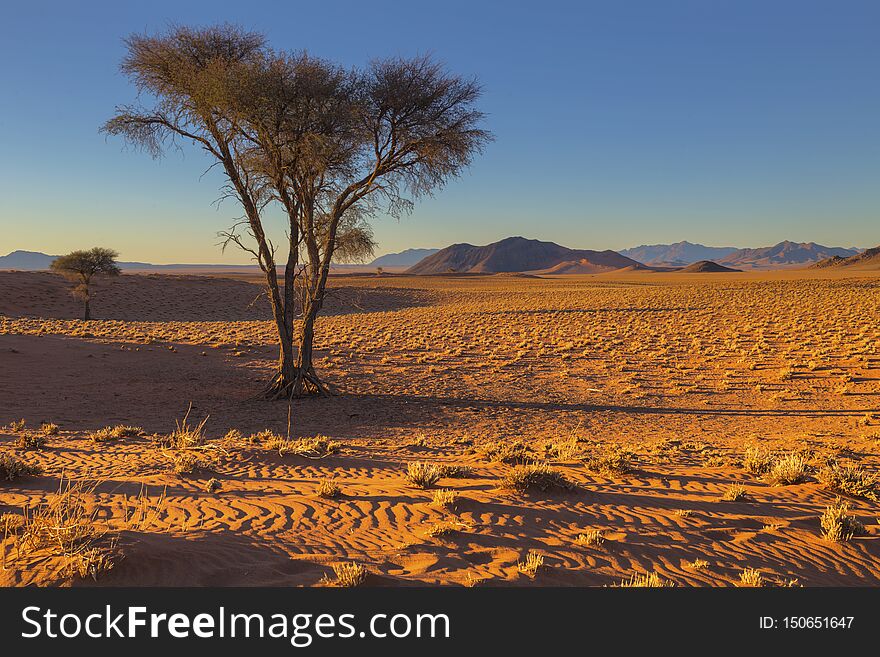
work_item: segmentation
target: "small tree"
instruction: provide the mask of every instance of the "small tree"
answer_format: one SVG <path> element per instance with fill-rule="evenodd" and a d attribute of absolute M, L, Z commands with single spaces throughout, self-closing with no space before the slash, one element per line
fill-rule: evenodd
<path fill-rule="evenodd" d="M 51 269 L 77 284 L 72 293 L 74 297 L 84 302 L 84 320 L 91 320 L 90 305 L 91 296 L 90 285 L 92 278 L 96 275 L 116 276 L 120 274 L 120 270 L 115 261 L 119 254 L 115 250 L 99 247 L 95 247 L 89 250 L 78 250 L 55 259 L 51 264 Z"/>
<path fill-rule="evenodd" d="M 201 29 L 173 28 L 163 36 L 130 36 L 122 70 L 141 91 L 141 104 L 123 107 L 102 128 L 108 134 L 121 136 L 158 157 L 168 145 L 185 140 L 203 149 L 221 166 L 227 181 L 223 194 L 239 201 L 245 216 L 222 237 L 251 254 L 266 276 L 266 288 L 280 344 L 278 370 L 266 390 L 271 399 L 326 391 L 313 365 L 314 325 L 324 303 L 331 262 L 363 261 L 374 248 L 369 220 L 384 211 L 396 216 L 410 211 L 416 198 L 432 193 L 461 172 L 491 137 L 480 126 L 484 117 L 474 106 L 481 92 L 478 83 L 453 75 L 427 57 L 377 61 L 362 69 L 350 69 L 301 53 L 278 52 L 267 47 L 263 36 L 226 25 Z M 286 248 L 276 250 L 263 223 L 263 209 L 274 203 L 285 212 Z"/>

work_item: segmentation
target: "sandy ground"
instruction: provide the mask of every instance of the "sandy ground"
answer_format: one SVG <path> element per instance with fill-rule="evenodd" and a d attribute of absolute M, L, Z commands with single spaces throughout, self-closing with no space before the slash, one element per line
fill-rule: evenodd
<path fill-rule="evenodd" d="M 265 430 L 287 434 L 288 405 L 254 399 L 277 353 L 260 286 L 242 277 L 127 275 L 102 285 L 92 307 L 98 321 L 81 322 L 65 281 L 48 273 L 0 273 L 0 426 L 0 452 L 43 467 L 40 475 L 0 482 L 0 513 L 31 514 L 72 480 L 96 482 L 81 496 L 94 522 L 111 530 L 117 555 L 114 567 L 95 580 L 66 572 L 66 557 L 48 547 L 28 551 L 1 527 L 4 585 L 37 584 L 138 585 L 319 585 L 339 562 L 358 562 L 369 570 L 367 584 L 612 585 L 636 572 L 652 571 L 680 586 L 735 585 L 746 566 L 760 570 L 767 585 L 880 585 L 880 528 L 876 500 L 849 496 L 850 511 L 865 529 L 847 542 L 831 542 L 821 536 L 819 516 L 836 497 L 818 474 L 832 459 L 876 473 L 880 459 L 880 276 L 833 276 L 821 271 L 749 274 L 630 274 L 566 277 L 340 277 L 333 282 L 332 304 L 319 324 L 318 368 L 341 395 L 294 402 L 291 438 L 325 435 L 340 445 L 338 452 L 317 460 L 278 452 L 247 436 Z M 548 464 L 578 486 L 573 491 L 514 491 L 501 481 L 514 468 L 490 453 L 520 441 L 534 461 Z M 188 475 L 172 472 L 173 451 L 159 447 L 155 437 L 170 433 L 191 404 L 189 420 L 205 423 L 207 466 Z M 743 467 L 745 449 L 755 445 L 782 453 L 799 452 L 808 463 L 802 483 L 777 486 Z M 424 491 L 405 480 L 406 466 L 417 461 L 463 467 L 464 472 Z M 630 472 L 595 472 L 589 460 L 626 450 Z M 18 439 L 48 421 L 60 428 L 41 449 L 24 449 Z M 105 442 L 91 440 L 92 431 L 120 424 L 143 428 L 143 434 Z M 137 496 L 154 510 L 148 522 L 132 523 L 130 507 Z M 516 567 L 531 550 L 544 556 L 544 565 L 532 576 Z M 431 504 L 435 488 L 455 490 L 459 500 L 449 509 Z M 335 480 L 343 494 L 332 500 L 315 495 L 322 479 Z M 725 502 L 723 494 L 735 483 L 744 485 L 745 499 Z M 577 536 L 600 529 L 601 545 L 579 545 Z M 445 522 L 451 532 L 432 538 L 430 528 Z"/>

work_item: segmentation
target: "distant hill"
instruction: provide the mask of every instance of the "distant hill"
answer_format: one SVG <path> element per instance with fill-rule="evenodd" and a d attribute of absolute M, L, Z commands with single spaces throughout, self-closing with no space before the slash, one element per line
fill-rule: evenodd
<path fill-rule="evenodd" d="M 737 251 L 738 247 L 713 247 L 682 241 L 672 244 L 645 245 L 620 251 L 620 254 L 647 265 L 660 266 L 685 266 L 703 260 L 711 261 L 727 256 Z"/>
<path fill-rule="evenodd" d="M 773 246 L 753 249 L 741 249 L 716 261 L 720 264 L 741 269 L 767 269 L 793 267 L 803 267 L 836 256 L 847 258 L 858 253 L 856 249 L 837 247 L 827 247 L 812 242 L 802 243 L 784 241 Z"/>
<path fill-rule="evenodd" d="M 37 252 L 18 250 L 4 256 L 0 256 L 0 270 L 15 270 L 28 271 L 49 270 L 52 261 L 59 256 Z M 242 271 L 259 270 L 256 265 L 199 264 L 177 264 L 159 265 L 140 262 L 118 261 L 118 266 L 122 269 L 144 271 L 180 270 L 225 271 Z"/>
<path fill-rule="evenodd" d="M 485 246 L 476 246 L 469 244 L 455 244 L 445 248 L 419 262 L 406 272 L 412 274 L 477 273 L 521 272 L 546 273 L 598 273 L 641 264 L 614 251 L 595 251 L 570 249 L 554 243 L 528 239 L 521 237 L 511 237 Z"/>
<path fill-rule="evenodd" d="M 51 256 L 44 253 L 20 250 L 16 250 L 4 256 L 0 256 L 0 269 L 35 270 L 49 269 L 50 263 L 58 256 Z"/>
<path fill-rule="evenodd" d="M 678 271 L 682 273 L 714 273 L 735 272 L 739 272 L 742 270 L 726 267 L 712 261 L 706 260 L 701 260 L 679 270 Z"/>
<path fill-rule="evenodd" d="M 856 269 L 873 270 L 880 269 L 880 246 L 864 250 L 864 251 L 848 257 L 833 256 L 812 265 L 813 268 L 837 268 Z"/>
<path fill-rule="evenodd" d="M 379 257 L 375 259 L 366 266 L 370 267 L 410 267 L 416 264 L 423 259 L 438 252 L 439 249 L 433 249 L 413 248 L 397 253 L 390 253 Z"/>

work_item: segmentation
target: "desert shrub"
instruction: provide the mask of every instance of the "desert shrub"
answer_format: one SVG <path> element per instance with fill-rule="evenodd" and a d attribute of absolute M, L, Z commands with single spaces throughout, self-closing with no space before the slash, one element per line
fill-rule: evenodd
<path fill-rule="evenodd" d="M 833 504 L 827 507 L 820 518 L 820 522 L 823 537 L 834 542 L 847 542 L 853 537 L 864 533 L 864 526 L 854 517 L 849 514 L 849 507 L 848 503 L 838 498 Z"/>
<path fill-rule="evenodd" d="M 42 423 L 39 430 L 42 434 L 47 436 L 56 435 L 59 433 L 59 428 L 57 424 L 51 423 Z"/>
<path fill-rule="evenodd" d="M 192 474 L 200 470 L 209 470 L 210 464 L 199 456 L 199 454 L 190 450 L 183 449 L 172 452 L 170 456 L 172 469 L 175 474 L 186 475 Z"/>
<path fill-rule="evenodd" d="M 770 471 L 774 463 L 773 453 L 769 450 L 758 446 L 750 446 L 745 451 L 743 459 L 743 466 L 745 470 L 751 474 L 758 476 L 764 476 Z"/>
<path fill-rule="evenodd" d="M 189 449 L 203 445 L 206 439 L 204 428 L 208 418 L 204 418 L 200 423 L 193 425 L 188 423 L 188 411 L 182 422 L 176 422 L 176 429 L 169 434 L 164 436 L 160 436 L 157 440 L 158 444 L 162 447 L 179 450 Z"/>
<path fill-rule="evenodd" d="M 631 471 L 632 468 L 631 463 L 632 453 L 626 450 L 618 448 L 613 448 L 605 451 L 586 460 L 584 464 L 587 470 L 606 476 L 613 476 L 625 474 Z"/>
<path fill-rule="evenodd" d="M 834 460 L 818 472 L 817 477 L 824 487 L 832 492 L 871 500 L 878 501 L 877 482 L 877 476 L 873 473 L 866 471 L 860 464 L 849 464 L 841 465 Z"/>
<path fill-rule="evenodd" d="M 517 571 L 529 577 L 534 577 L 539 569 L 543 567 L 544 563 L 544 556 L 534 551 L 529 551 L 524 559 L 517 563 Z"/>
<path fill-rule="evenodd" d="M 685 562 L 684 566 L 691 570 L 697 571 L 708 570 L 709 568 L 709 562 L 703 559 L 698 558 L 693 561 L 689 562 Z"/>
<path fill-rule="evenodd" d="M 122 425 L 117 425 L 112 427 L 108 426 L 100 429 L 92 433 L 88 436 L 92 441 L 97 443 L 106 442 L 117 440 L 127 437 L 134 437 L 142 435 L 144 431 L 141 427 Z"/>
<path fill-rule="evenodd" d="M 459 496 L 456 491 L 449 489 L 438 489 L 434 491 L 431 505 L 436 507 L 450 509 L 455 507 Z"/>
<path fill-rule="evenodd" d="M 466 466 L 451 464 L 438 464 L 437 466 L 440 472 L 440 478 L 462 478 L 470 476 L 471 470 Z"/>
<path fill-rule="evenodd" d="M 747 495 L 745 487 L 742 485 L 737 483 L 729 486 L 722 494 L 722 500 L 727 501 L 741 501 L 747 499 Z"/>
<path fill-rule="evenodd" d="M 674 583 L 670 580 L 663 579 L 654 571 L 641 573 L 633 573 L 628 580 L 624 580 L 620 582 L 619 587 L 628 588 L 662 588 L 673 587 Z"/>
<path fill-rule="evenodd" d="M 11 454 L 4 453 L 0 455 L 0 479 L 11 481 L 19 477 L 34 476 L 41 474 L 43 470 L 38 464 L 30 464 L 18 458 Z"/>
<path fill-rule="evenodd" d="M 542 491 L 556 489 L 569 491 L 577 488 L 576 484 L 570 480 L 562 473 L 546 464 L 515 465 L 502 479 L 502 487 L 522 492 L 535 489 Z"/>
<path fill-rule="evenodd" d="M 764 586 L 765 581 L 761 572 L 753 568 L 747 567 L 740 573 L 738 586 L 745 587 L 758 588 Z"/>
<path fill-rule="evenodd" d="M 409 463 L 405 476 L 406 480 L 411 484 L 420 488 L 430 488 L 440 480 L 442 476 L 441 468 L 433 464 L 421 462 Z"/>
<path fill-rule="evenodd" d="M 23 418 L 19 420 L 10 422 L 6 427 L 9 431 L 14 433 L 19 432 L 24 430 L 26 426 L 26 422 Z"/>
<path fill-rule="evenodd" d="M 264 439 L 263 446 L 267 449 L 278 451 L 280 456 L 291 455 L 313 459 L 317 459 L 338 453 L 340 444 L 323 436 L 317 436 L 312 438 L 286 439 L 274 434 Z"/>
<path fill-rule="evenodd" d="M 205 482 L 204 487 L 205 491 L 209 493 L 213 493 L 218 491 L 221 487 L 221 483 L 217 478 L 212 477 Z"/>
<path fill-rule="evenodd" d="M 548 442 L 544 445 L 544 454 L 547 459 L 564 461 L 568 461 L 580 457 L 583 453 L 583 448 L 575 436 Z"/>
<path fill-rule="evenodd" d="M 536 462 L 537 458 L 532 449 L 520 441 L 509 443 L 501 441 L 495 441 L 481 445 L 477 450 L 488 459 L 494 462 L 509 464 L 523 464 Z"/>
<path fill-rule="evenodd" d="M 25 450 L 40 450 L 45 449 L 48 445 L 48 438 L 46 435 L 28 432 L 27 432 L 20 435 L 17 441 L 18 447 Z"/>
<path fill-rule="evenodd" d="M 322 479 L 319 484 L 316 493 L 320 498 L 331 499 L 339 497 L 341 494 L 341 489 L 337 483 L 334 480 Z"/>
<path fill-rule="evenodd" d="M 765 480 L 774 485 L 789 485 L 801 483 L 806 479 L 809 468 L 807 459 L 804 455 L 797 453 L 789 453 L 778 457 L 774 462 L 770 470 L 765 476 Z"/>
<path fill-rule="evenodd" d="M 459 527 L 454 524 L 446 522 L 434 523 L 426 532 L 426 535 L 430 537 L 438 537 L 450 535 L 458 531 Z"/>
<path fill-rule="evenodd" d="M 2 535 L 4 539 L 10 535 L 17 534 L 24 524 L 24 519 L 21 515 L 13 513 L 4 513 L 0 515 L 0 535 Z"/>
<path fill-rule="evenodd" d="M 589 530 L 577 535 L 575 539 L 575 544 L 583 546 L 599 546 L 603 544 L 605 539 L 601 530 L 597 529 Z"/>
<path fill-rule="evenodd" d="M 335 578 L 331 583 L 337 586 L 344 587 L 355 587 L 364 583 L 367 577 L 368 573 L 367 569 L 362 565 L 354 562 L 344 562 L 346 563 L 335 564 L 333 567 Z"/>
<path fill-rule="evenodd" d="M 83 579 L 91 577 L 95 582 L 101 574 L 111 571 L 120 555 L 115 549 L 115 545 L 108 547 L 91 547 L 70 556 L 63 572 L 70 576 L 76 576 Z"/>

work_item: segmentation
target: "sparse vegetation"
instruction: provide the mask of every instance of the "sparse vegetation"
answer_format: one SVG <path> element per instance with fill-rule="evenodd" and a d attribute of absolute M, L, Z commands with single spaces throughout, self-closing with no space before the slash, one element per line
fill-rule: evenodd
<path fill-rule="evenodd" d="M 536 489 L 543 492 L 551 490 L 571 491 L 577 488 L 576 484 L 570 480 L 561 472 L 546 464 L 516 465 L 504 475 L 501 484 L 503 488 L 514 490 L 522 492 Z"/>
<path fill-rule="evenodd" d="M 537 457 L 533 450 L 523 442 L 519 441 L 510 443 L 503 441 L 492 441 L 478 446 L 478 452 L 485 456 L 488 460 L 499 463 L 510 464 L 526 464 L 535 462 Z"/>
<path fill-rule="evenodd" d="M 459 496 L 456 491 L 449 489 L 438 489 L 433 492 L 432 505 L 439 508 L 451 509 L 454 508 L 457 503 Z"/>
<path fill-rule="evenodd" d="M 346 562 L 333 565 L 333 570 L 336 578 L 331 583 L 336 586 L 349 588 L 359 586 L 365 582 L 368 574 L 367 568 L 360 564 L 353 562 Z"/>
<path fill-rule="evenodd" d="M 790 485 L 802 483 L 806 480 L 809 471 L 808 460 L 803 454 L 796 453 L 782 455 L 775 459 L 771 468 L 765 477 L 766 481 L 773 485 Z"/>
<path fill-rule="evenodd" d="M 322 479 L 319 483 L 316 493 L 319 498 L 332 499 L 339 497 L 341 494 L 341 488 L 333 479 Z"/>
<path fill-rule="evenodd" d="M 632 458 L 632 453 L 624 449 L 615 447 L 604 451 L 591 457 L 585 461 L 585 466 L 587 470 L 608 477 L 613 477 L 629 473 L 632 468 L 631 462 Z"/>
<path fill-rule="evenodd" d="M 653 571 L 641 573 L 633 573 L 629 579 L 620 582 L 619 587 L 630 588 L 665 588 L 674 586 L 674 582 L 663 578 Z"/>
<path fill-rule="evenodd" d="M 583 546 L 593 546 L 597 547 L 602 545 L 604 543 L 605 539 L 602 531 L 598 529 L 592 529 L 578 534 L 575 539 L 575 544 Z"/>
<path fill-rule="evenodd" d="M 526 554 L 525 558 L 517 563 L 517 569 L 519 573 L 533 578 L 544 565 L 544 557 L 539 553 L 534 551 L 530 551 Z"/>
<path fill-rule="evenodd" d="M 26 432 L 19 436 L 17 443 L 18 447 L 25 450 L 41 450 L 46 448 L 49 443 L 47 436 L 42 434 Z"/>
<path fill-rule="evenodd" d="M 143 434 L 143 429 L 139 427 L 123 425 L 117 425 L 112 427 L 108 426 L 100 429 L 90 434 L 89 437 L 92 441 L 97 443 L 106 442 L 117 440 L 127 437 L 135 437 Z"/>
<path fill-rule="evenodd" d="M 263 446 L 267 449 L 277 451 L 280 456 L 291 455 L 312 459 L 321 459 L 339 452 L 340 444 L 324 436 L 318 436 L 310 438 L 288 439 L 273 434 L 264 438 Z"/>
<path fill-rule="evenodd" d="M 21 477 L 34 476 L 41 474 L 43 470 L 39 465 L 27 463 L 11 454 L 3 452 L 0 456 L 0 479 L 8 481 L 11 481 Z"/>
<path fill-rule="evenodd" d="M 756 588 L 764 586 L 765 582 L 762 574 L 759 570 L 747 566 L 740 574 L 739 579 L 739 587 Z"/>
<path fill-rule="evenodd" d="M 437 465 L 421 462 L 414 462 L 408 464 L 405 478 L 411 485 L 425 489 L 432 487 L 441 479 L 442 471 Z"/>
<path fill-rule="evenodd" d="M 864 533 L 864 526 L 854 517 L 849 514 L 849 507 L 848 503 L 838 498 L 832 505 L 827 506 L 820 519 L 823 538 L 833 542 L 845 542 Z"/>
<path fill-rule="evenodd" d="M 727 487 L 722 494 L 722 500 L 727 501 L 742 501 L 748 498 L 745 487 L 742 484 L 736 483 Z"/>
<path fill-rule="evenodd" d="M 822 485 L 828 490 L 837 494 L 878 501 L 878 487 L 877 476 L 858 464 L 851 463 L 843 464 L 833 461 L 818 472 L 817 477 Z"/>

